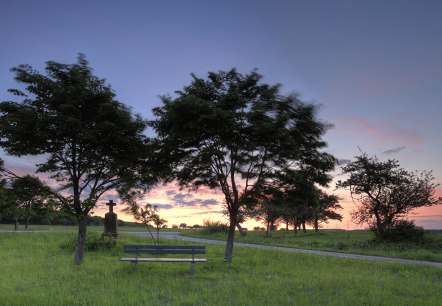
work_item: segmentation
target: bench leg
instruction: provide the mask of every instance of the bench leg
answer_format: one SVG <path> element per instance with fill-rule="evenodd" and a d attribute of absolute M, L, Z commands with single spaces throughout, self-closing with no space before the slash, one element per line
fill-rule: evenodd
<path fill-rule="evenodd" d="M 132 268 L 136 268 L 137 266 L 137 261 L 131 261 L 131 266 Z"/>
<path fill-rule="evenodd" d="M 192 273 L 195 272 L 195 262 L 191 262 L 191 266 L 190 270 Z"/>

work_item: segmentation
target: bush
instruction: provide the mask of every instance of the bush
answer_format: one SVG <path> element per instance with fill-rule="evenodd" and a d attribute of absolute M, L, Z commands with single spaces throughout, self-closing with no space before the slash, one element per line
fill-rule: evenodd
<path fill-rule="evenodd" d="M 228 233 L 228 229 L 229 229 L 228 225 L 225 224 L 219 221 L 216 221 L 204 220 L 204 223 L 202 231 L 205 234 L 225 233 Z"/>
<path fill-rule="evenodd" d="M 413 221 L 403 220 L 399 220 L 394 222 L 391 226 L 387 227 L 383 235 L 381 235 L 377 229 L 373 230 L 377 238 L 385 241 L 394 242 L 410 241 L 414 242 L 418 242 L 423 241 L 425 230 L 421 227 L 415 225 Z"/>
<path fill-rule="evenodd" d="M 109 251 L 115 248 L 117 244 L 116 239 L 110 236 L 105 235 L 101 235 L 95 232 L 91 232 L 86 235 L 85 247 L 85 251 Z M 76 246 L 77 242 L 77 238 L 76 237 L 62 244 L 60 248 L 71 251 L 75 251 Z"/>

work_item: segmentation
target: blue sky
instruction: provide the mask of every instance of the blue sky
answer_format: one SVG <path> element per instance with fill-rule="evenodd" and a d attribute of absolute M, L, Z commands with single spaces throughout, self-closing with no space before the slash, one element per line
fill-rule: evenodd
<path fill-rule="evenodd" d="M 324 136 L 329 144 L 328 151 L 340 159 L 352 159 L 361 149 L 382 159 L 395 158 L 408 170 L 433 170 L 437 182 L 442 183 L 442 138 L 441 134 L 442 92 L 442 1 L 285 1 L 279 0 L 257 1 L 47 1 L 2 0 L 0 7 L 0 101 L 11 99 L 6 89 L 17 87 L 9 68 L 26 63 L 43 72 L 45 61 L 53 60 L 65 63 L 74 63 L 79 52 L 84 53 L 98 76 L 106 78 L 117 94 L 116 98 L 147 118 L 152 118 L 151 109 L 161 104 L 158 95 L 171 94 L 190 82 L 190 72 L 204 77 L 208 71 L 226 70 L 235 67 L 243 74 L 255 68 L 264 76 L 263 81 L 272 84 L 281 82 L 283 93 L 298 92 L 304 101 L 320 104 L 319 118 L 336 126 Z M 427 227 L 442 228 L 442 207 L 424 210 L 413 218 Z M 31 161 L 5 158 L 8 166 L 26 169 L 31 165 Z M 171 189 L 156 195 L 171 205 Z M 192 194 L 199 204 L 211 198 Z M 187 209 L 186 216 L 192 214 L 191 205 L 180 205 L 180 209 Z M 210 205 L 214 215 L 222 209 L 220 205 Z M 348 201 L 344 205 L 347 211 L 355 206 Z M 184 215 L 173 215 L 172 210 L 168 210 L 171 219 Z"/>

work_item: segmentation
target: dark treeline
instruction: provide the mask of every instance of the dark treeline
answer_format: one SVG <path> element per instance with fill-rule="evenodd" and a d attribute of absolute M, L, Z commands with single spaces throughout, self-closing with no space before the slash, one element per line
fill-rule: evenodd
<path fill-rule="evenodd" d="M 31 228 L 33 224 L 34 225 L 55 225 L 78 226 L 78 220 L 74 216 L 59 212 L 54 211 L 49 215 L 38 215 L 30 217 L 28 221 Z M 100 226 L 104 225 L 104 218 L 100 216 L 95 216 L 89 215 L 87 219 L 87 226 Z M 13 214 L 3 216 L 0 220 L 0 224 L 15 224 L 16 219 Z M 143 225 L 139 223 L 135 222 L 131 222 L 118 219 L 118 226 L 138 226 L 142 227 Z M 18 218 L 18 223 L 24 225 L 26 221 L 25 218 Z"/>

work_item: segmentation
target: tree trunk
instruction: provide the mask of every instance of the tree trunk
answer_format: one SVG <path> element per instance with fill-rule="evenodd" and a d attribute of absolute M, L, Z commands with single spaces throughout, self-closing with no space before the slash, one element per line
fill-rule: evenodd
<path fill-rule="evenodd" d="M 29 218 L 26 218 L 25 221 L 25 230 L 28 230 L 29 222 Z"/>
<path fill-rule="evenodd" d="M 83 264 L 84 254 L 84 249 L 86 237 L 87 226 L 87 222 L 86 218 L 82 218 L 79 222 L 79 229 L 78 234 L 77 243 L 74 256 L 74 264 L 79 265 Z"/>
<path fill-rule="evenodd" d="M 235 231 L 237 224 L 236 219 L 237 221 L 237 216 L 235 212 L 231 210 L 229 213 L 230 213 L 230 221 L 228 235 L 226 245 L 224 260 L 229 263 L 232 262 L 233 254 L 234 239 Z"/>
<path fill-rule="evenodd" d="M 297 234 L 298 230 L 298 224 L 296 223 L 294 223 L 294 233 Z"/>
<path fill-rule="evenodd" d="M 385 231 L 384 232 L 384 227 L 382 223 L 382 221 L 378 212 L 375 210 L 374 212 L 376 220 L 376 224 L 378 232 L 381 237 L 384 237 Z"/>
<path fill-rule="evenodd" d="M 317 218 L 315 218 L 314 221 L 314 226 L 315 232 L 318 232 L 319 230 L 319 222 Z"/>
<path fill-rule="evenodd" d="M 18 218 L 15 218 L 15 222 L 14 227 L 15 231 L 17 231 L 19 227 L 19 225 Z"/>
<path fill-rule="evenodd" d="M 308 232 L 306 231 L 306 227 L 305 222 L 302 222 L 302 228 L 304 233 Z"/>
<path fill-rule="evenodd" d="M 286 225 L 286 231 L 290 230 L 289 229 L 289 223 L 287 220 Z"/>

